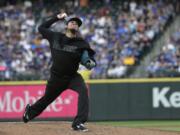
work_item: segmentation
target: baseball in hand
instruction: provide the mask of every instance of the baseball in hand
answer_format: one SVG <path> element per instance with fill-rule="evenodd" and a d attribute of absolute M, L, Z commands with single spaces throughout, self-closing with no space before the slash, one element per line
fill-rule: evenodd
<path fill-rule="evenodd" d="M 65 13 L 61 13 L 57 15 L 58 20 L 59 19 L 63 19 L 67 17 L 67 14 Z"/>

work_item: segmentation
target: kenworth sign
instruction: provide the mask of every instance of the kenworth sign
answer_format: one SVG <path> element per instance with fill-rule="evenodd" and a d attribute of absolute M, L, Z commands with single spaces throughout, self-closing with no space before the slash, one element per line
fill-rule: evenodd
<path fill-rule="evenodd" d="M 154 87 L 152 91 L 153 91 L 153 107 L 156 108 L 160 107 L 161 106 L 165 108 L 180 108 L 180 91 L 178 92 L 179 91 L 175 92 L 170 92 L 170 89 L 172 88 L 168 87 L 164 87 L 161 89 L 157 87 Z M 168 94 L 168 93 L 170 93 L 169 97 Z"/>
<path fill-rule="evenodd" d="M 92 84 L 90 85 L 91 113 L 90 111 L 91 116 L 91 120 L 129 120 L 158 119 L 180 119 L 180 79 L 175 79 L 171 78 L 169 79 L 140 79 L 138 80 L 128 79 L 124 82 L 123 78 L 121 82 L 103 83 Z"/>

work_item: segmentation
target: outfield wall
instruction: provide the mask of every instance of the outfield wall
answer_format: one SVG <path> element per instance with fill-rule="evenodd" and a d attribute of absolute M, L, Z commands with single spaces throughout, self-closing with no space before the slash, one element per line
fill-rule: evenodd
<path fill-rule="evenodd" d="M 90 120 L 125 120 L 160 119 L 180 119 L 180 78 L 164 78 L 162 79 L 137 79 L 139 80 L 131 79 L 105 80 L 95 80 L 87 81 L 88 86 L 89 90 L 90 104 Z M 23 113 L 24 108 L 27 103 L 33 103 L 42 96 L 44 91 L 46 82 L 38 81 L 32 82 L 0 82 L 0 121 L 13 120 L 20 120 Z M 69 89 L 60 96 L 40 115 L 39 119 L 72 119 L 76 115 L 77 109 L 78 94 L 75 92 Z"/>
<path fill-rule="evenodd" d="M 144 79 L 146 80 L 130 80 L 126 82 L 102 83 L 95 84 L 91 84 L 90 96 L 91 102 L 91 119 L 94 120 L 132 120 L 155 119 L 180 119 L 180 79 L 157 79 L 151 80 Z"/>

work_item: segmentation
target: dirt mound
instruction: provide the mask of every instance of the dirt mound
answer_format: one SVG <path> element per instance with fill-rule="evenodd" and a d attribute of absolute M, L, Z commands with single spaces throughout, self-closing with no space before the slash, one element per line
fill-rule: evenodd
<path fill-rule="evenodd" d="M 112 126 L 100 125 L 94 123 L 90 123 L 86 125 L 89 129 L 89 132 L 84 133 L 82 132 L 72 131 L 70 127 L 71 124 L 68 122 L 41 122 L 35 123 L 37 122 L 31 122 L 27 124 L 21 123 L 4 122 L 0 123 L 0 135 L 85 135 L 83 134 L 90 135 L 180 135 L 180 133 L 170 132 L 161 131 L 155 130 L 145 129 L 129 128 Z"/>

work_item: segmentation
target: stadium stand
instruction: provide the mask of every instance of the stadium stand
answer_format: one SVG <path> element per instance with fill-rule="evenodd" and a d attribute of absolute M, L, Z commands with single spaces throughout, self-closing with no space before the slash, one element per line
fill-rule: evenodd
<path fill-rule="evenodd" d="M 180 75 L 180 29 L 176 31 L 175 31 L 167 41 L 166 44 L 162 47 L 162 51 L 150 64 L 147 68 L 148 74 L 149 72 L 149 77 L 179 77 Z"/>
<path fill-rule="evenodd" d="M 84 23 L 81 29 L 81 33 L 85 39 L 89 41 L 91 45 L 97 52 L 96 57 L 98 64 L 96 68 L 89 74 L 90 78 L 115 78 L 126 77 L 129 69 L 138 63 L 146 52 L 150 50 L 153 45 L 153 40 L 158 37 L 175 15 L 175 9 L 173 3 L 166 2 L 161 0 L 141 2 L 131 1 L 127 2 L 106 0 L 107 1 L 98 1 L 86 3 L 81 3 L 80 7 L 76 0 L 75 2 L 68 1 L 62 4 L 57 2 L 45 2 L 41 0 L 38 0 L 34 2 L 27 1 L 6 6 L 0 7 L 0 80 L 32 80 L 47 79 L 49 75 L 49 70 L 51 63 L 51 56 L 48 43 L 45 39 L 42 39 L 41 35 L 38 33 L 37 28 L 38 24 L 48 17 L 60 11 L 65 11 L 70 14 L 75 12 L 79 16 L 82 18 Z M 53 27 L 61 29 L 65 26 L 61 23 Z M 80 67 L 81 71 L 85 68 Z"/>

